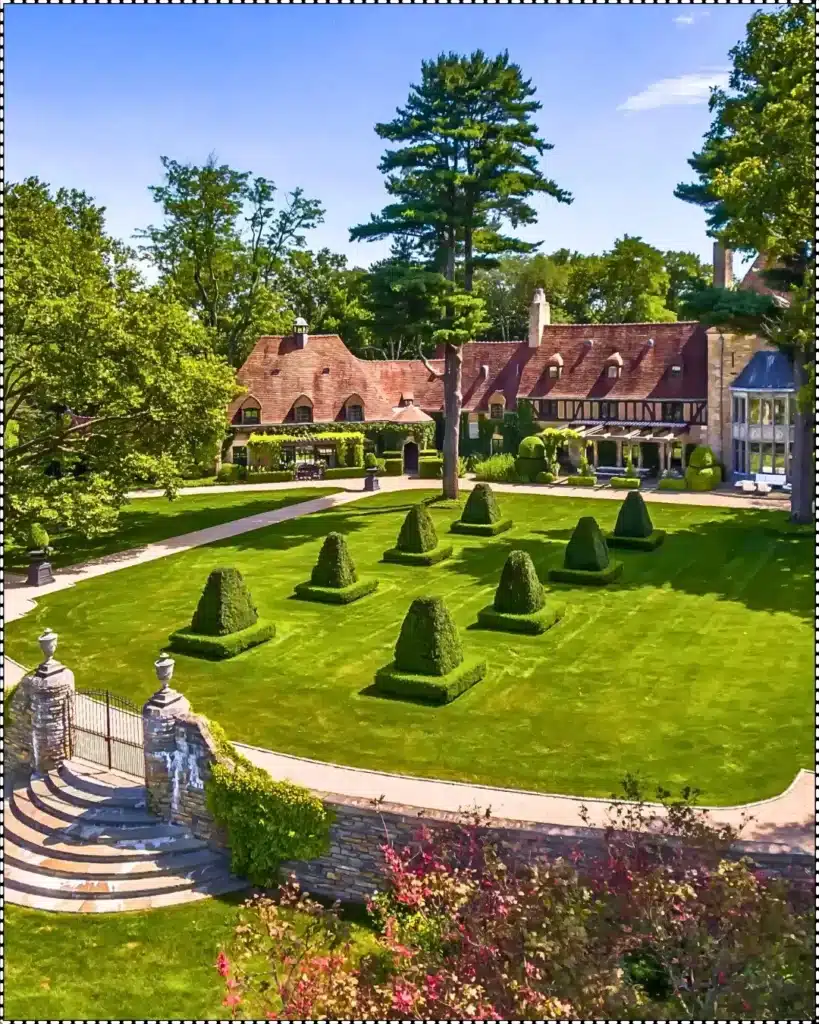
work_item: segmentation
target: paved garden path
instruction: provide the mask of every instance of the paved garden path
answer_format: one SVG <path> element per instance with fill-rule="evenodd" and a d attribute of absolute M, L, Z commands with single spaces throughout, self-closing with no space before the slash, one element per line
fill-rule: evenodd
<path fill-rule="evenodd" d="M 455 813 L 468 808 L 491 809 L 494 817 L 566 827 L 582 827 L 581 806 L 587 806 L 591 824 L 602 824 L 609 801 L 578 798 L 389 774 L 319 762 L 238 744 L 246 755 L 277 778 L 286 778 L 319 792 L 363 799 L 383 799 L 390 804 Z M 55 584 L 39 588 L 26 586 L 21 577 L 6 576 L 4 593 L 6 622 L 21 617 L 34 608 L 37 597 L 69 587 L 82 580 L 214 542 L 367 497 L 361 481 L 334 482 L 344 489 L 335 494 L 225 523 L 55 572 Z M 744 813 L 755 819 L 743 832 L 744 840 L 772 845 L 783 851 L 813 852 L 815 773 L 801 770 L 787 791 L 769 800 L 744 806 L 715 808 L 711 815 L 715 822 L 738 825 Z M 647 501 L 719 507 L 782 507 L 781 502 L 750 499 L 724 493 L 696 494 L 645 491 Z M 622 501 L 624 492 L 563 487 L 546 489 L 538 486 L 493 484 L 498 492 L 559 495 Z M 181 492 L 186 494 L 241 490 L 285 490 L 291 483 L 188 488 Z M 382 478 L 383 491 L 430 489 L 434 481 L 400 478 Z M 4 657 L 4 687 L 13 686 L 26 671 L 20 665 Z M 461 484 L 468 491 L 475 483 L 469 479 Z M 139 492 L 141 497 L 161 492 Z"/>

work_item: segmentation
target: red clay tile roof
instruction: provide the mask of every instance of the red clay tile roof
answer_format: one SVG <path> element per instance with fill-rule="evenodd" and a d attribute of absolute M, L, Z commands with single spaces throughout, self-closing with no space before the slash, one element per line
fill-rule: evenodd
<path fill-rule="evenodd" d="M 463 346 L 463 409 L 487 411 L 489 398 L 497 392 L 504 394 L 508 408 L 513 408 L 517 397 L 559 398 L 606 397 L 625 399 L 678 399 L 707 400 L 707 338 L 704 328 L 695 322 L 671 323 L 576 325 L 555 324 L 544 327 L 541 347 L 533 349 L 525 342 L 472 342 Z M 314 422 L 342 420 L 344 403 L 354 394 L 362 398 L 365 420 L 393 420 L 402 396 L 413 395 L 417 406 L 429 412 L 443 410 L 443 385 L 419 360 L 361 360 L 352 354 L 337 335 L 310 336 L 306 348 L 300 349 L 292 337 L 261 337 L 236 377 L 260 403 L 262 424 L 286 421 L 296 399 L 304 394 L 312 400 Z M 617 352 L 624 359 L 619 379 L 604 376 L 607 359 Z M 560 378 L 550 378 L 547 367 L 557 353 L 564 359 Z M 246 399 L 246 395 L 235 400 L 229 408 L 230 419 Z M 674 363 L 682 366 L 681 376 L 672 378 L 670 368 Z M 443 359 L 430 360 L 435 369 L 443 370 Z"/>

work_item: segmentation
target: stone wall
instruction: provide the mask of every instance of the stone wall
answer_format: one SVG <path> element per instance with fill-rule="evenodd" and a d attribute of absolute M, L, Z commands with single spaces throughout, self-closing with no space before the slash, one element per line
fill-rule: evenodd
<path fill-rule="evenodd" d="M 34 758 L 32 746 L 32 722 L 31 699 L 28 683 L 25 678 L 4 698 L 4 748 L 6 769 L 15 774 L 21 773 L 30 774 L 34 767 Z"/>
<path fill-rule="evenodd" d="M 732 406 L 730 386 L 756 352 L 762 350 L 770 350 L 771 346 L 758 337 L 726 333 L 713 328 L 708 330 L 708 397 L 706 437 L 704 442 L 710 446 L 729 475 L 732 469 Z"/>

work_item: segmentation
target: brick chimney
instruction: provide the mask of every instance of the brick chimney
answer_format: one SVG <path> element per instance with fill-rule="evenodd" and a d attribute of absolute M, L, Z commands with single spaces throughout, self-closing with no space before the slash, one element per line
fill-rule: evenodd
<path fill-rule="evenodd" d="M 550 324 L 550 305 L 547 303 L 543 289 L 539 288 L 535 291 L 529 311 L 529 322 L 528 345 L 531 349 L 540 347 L 544 327 Z"/>
<path fill-rule="evenodd" d="M 733 287 L 733 255 L 732 251 L 724 248 L 719 242 L 715 242 L 713 248 L 713 286 L 716 288 L 729 288 Z"/>

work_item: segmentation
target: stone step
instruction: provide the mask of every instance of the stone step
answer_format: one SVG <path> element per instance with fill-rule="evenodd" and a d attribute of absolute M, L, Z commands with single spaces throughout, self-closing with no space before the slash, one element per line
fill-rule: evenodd
<path fill-rule="evenodd" d="M 227 880 L 221 883 L 211 882 L 208 886 L 193 890 L 157 894 L 149 897 L 139 897 L 99 899 L 90 898 L 85 900 L 57 897 L 45 894 L 34 894 L 18 890 L 6 885 L 5 901 L 10 904 L 39 910 L 63 913 L 101 913 L 134 912 L 185 904 L 247 888 L 246 882 Z"/>
<path fill-rule="evenodd" d="M 112 824 L 95 823 L 58 816 L 41 806 L 31 798 L 30 792 L 25 790 L 15 790 L 11 798 L 14 815 L 30 827 L 54 836 L 58 840 L 72 839 L 102 844 L 171 839 L 190 837 L 190 833 L 182 826 L 163 823 L 153 818 L 155 823 L 150 825 Z"/>
<path fill-rule="evenodd" d="M 6 837 L 11 837 L 17 845 L 37 855 L 54 856 L 62 859 L 94 862 L 111 864 L 132 859 L 145 859 L 170 857 L 207 848 L 205 841 L 192 836 L 165 836 L 153 839 L 121 839 L 102 846 L 38 826 L 33 827 L 17 816 L 14 805 L 6 802 L 4 817 L 4 829 Z"/>
<path fill-rule="evenodd" d="M 92 898 L 101 899 L 124 898 L 159 895 L 190 890 L 206 889 L 212 882 L 238 884 L 240 880 L 231 875 L 227 862 L 215 862 L 209 865 L 195 868 L 175 874 L 168 872 L 148 878 L 141 878 L 124 875 L 105 879 L 79 875 L 69 878 L 55 877 L 48 873 L 12 865 L 5 869 L 5 888 L 12 887 L 18 891 L 41 892 L 45 895 L 74 899 Z"/>
<path fill-rule="evenodd" d="M 4 886 L 7 897 L 10 889 L 35 895 L 84 900 L 91 898 L 98 900 L 107 899 L 146 897 L 189 890 L 208 890 L 210 882 L 221 885 L 239 882 L 230 875 L 225 859 L 218 859 L 205 866 L 194 868 L 183 874 L 162 873 L 147 879 L 124 876 L 104 879 L 82 875 L 64 878 L 6 863 L 4 870 Z"/>
<path fill-rule="evenodd" d="M 111 796 L 111 791 L 115 790 L 118 796 L 125 799 L 131 798 L 141 801 L 145 799 L 144 780 L 75 757 L 64 762 L 59 769 L 57 775 L 76 789 L 101 796 Z"/>
<path fill-rule="evenodd" d="M 98 861 L 83 859 L 82 854 L 73 853 L 69 858 L 54 849 L 33 850 L 6 831 L 3 846 L 5 864 L 32 871 L 45 872 L 56 877 L 71 878 L 81 877 L 94 878 L 110 878 L 126 875 L 132 878 L 151 878 L 163 872 L 179 874 L 194 868 L 200 868 L 224 859 L 217 853 L 206 847 L 195 850 L 156 856 L 137 857 L 131 852 L 114 860 Z"/>
<path fill-rule="evenodd" d="M 146 811 L 147 799 L 145 792 L 140 796 L 123 795 L 119 790 L 111 788 L 109 793 L 104 794 L 92 791 L 68 781 L 55 773 L 50 773 L 42 778 L 51 794 L 58 797 L 67 803 L 83 808 L 116 807 L 136 811 Z"/>
<path fill-rule="evenodd" d="M 44 811 L 69 823 L 77 822 L 95 824 L 137 826 L 156 824 L 157 819 L 143 808 L 139 810 L 114 804 L 103 803 L 90 806 L 66 801 L 59 792 L 55 794 L 51 786 L 45 779 L 30 779 L 28 791 L 31 802 Z"/>

